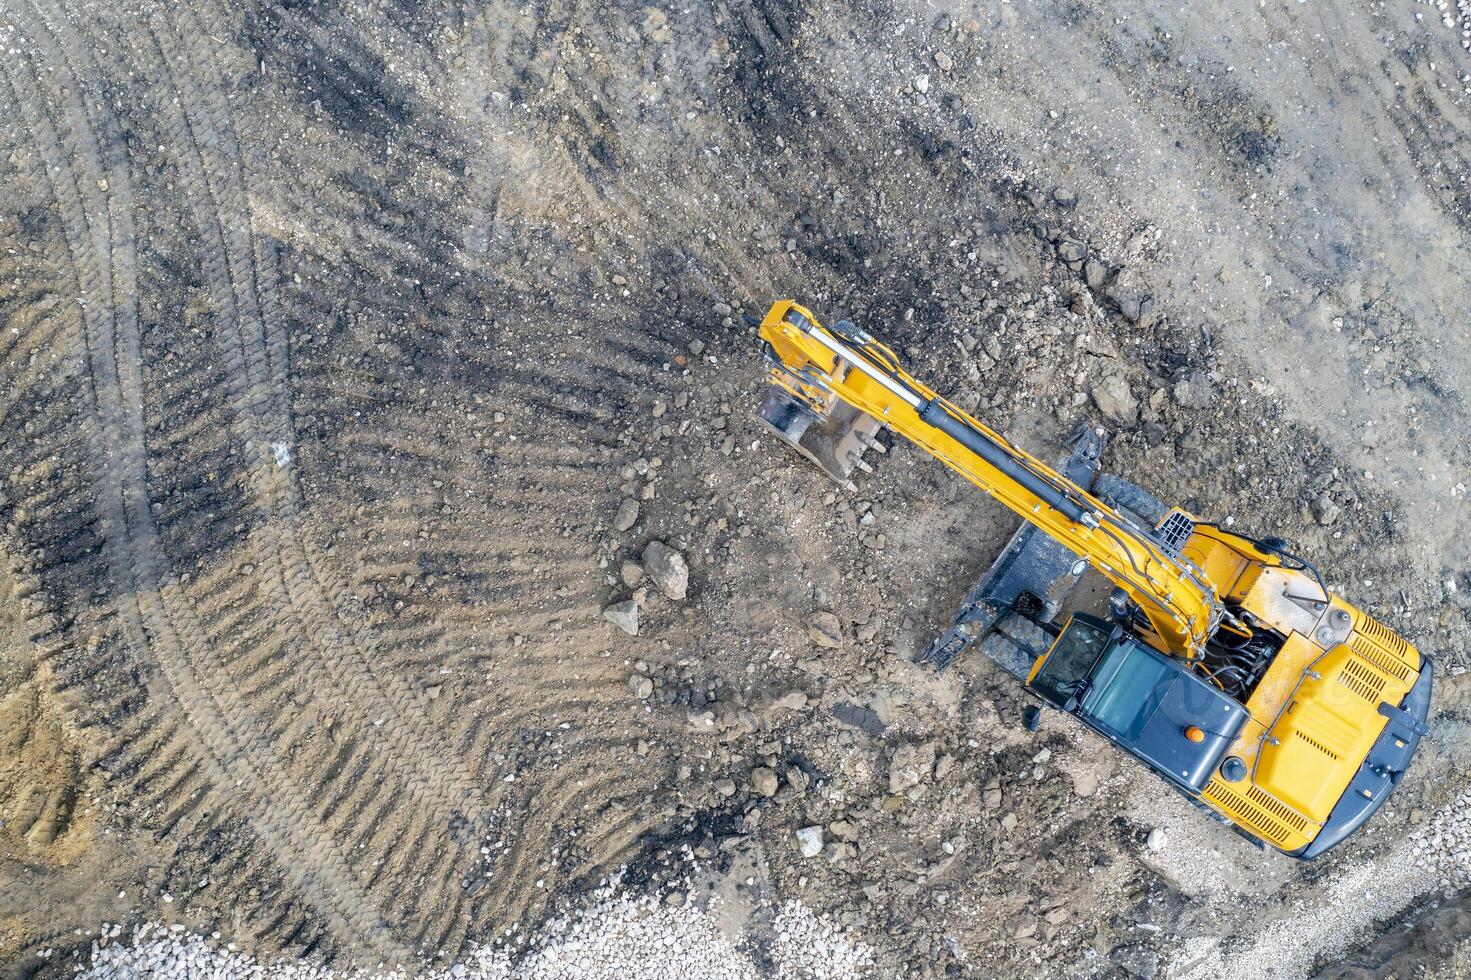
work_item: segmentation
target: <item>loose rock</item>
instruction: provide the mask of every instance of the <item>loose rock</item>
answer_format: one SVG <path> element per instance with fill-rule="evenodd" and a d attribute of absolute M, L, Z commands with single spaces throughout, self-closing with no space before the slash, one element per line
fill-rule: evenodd
<path fill-rule="evenodd" d="M 832 649 L 842 648 L 843 640 L 841 624 L 836 615 L 826 611 L 820 611 L 810 614 L 804 621 L 804 625 L 809 636 L 813 643 L 819 646 Z"/>
<path fill-rule="evenodd" d="M 1122 374 L 1112 372 L 1092 387 L 1090 395 L 1095 405 L 1105 418 L 1112 422 L 1122 425 L 1131 424 L 1137 420 L 1138 404 L 1127 381 Z"/>
<path fill-rule="evenodd" d="M 1071 774 L 1074 791 L 1079 797 L 1087 798 L 1092 796 L 1097 792 L 1099 781 L 1097 773 L 1090 768 Z"/>
<path fill-rule="evenodd" d="M 653 541 L 644 549 L 643 558 L 644 570 L 663 594 L 674 600 L 683 600 L 687 593 L 689 573 L 688 566 L 682 554 L 661 541 Z"/>
<path fill-rule="evenodd" d="M 751 773 L 751 781 L 753 789 L 761 795 L 768 797 L 774 796 L 779 789 L 779 778 L 775 772 L 769 768 L 763 766 L 754 768 Z"/>
<path fill-rule="evenodd" d="M 891 793 L 901 793 L 906 789 L 928 780 L 934 768 L 936 756 L 936 748 L 932 741 L 919 744 L 907 743 L 897 747 L 889 768 L 889 784 Z"/>
<path fill-rule="evenodd" d="M 1057 252 L 1059 259 L 1075 270 L 1083 268 L 1082 264 L 1087 254 L 1087 247 L 1079 242 L 1069 239 L 1065 239 L 1057 245 Z"/>
<path fill-rule="evenodd" d="M 1147 295 L 1134 293 L 1125 293 L 1114 297 L 1120 312 L 1127 320 L 1136 323 L 1145 323 L 1147 319 L 1152 322 L 1153 298 Z"/>
<path fill-rule="evenodd" d="M 626 560 L 621 563 L 619 572 L 621 580 L 625 586 L 631 589 L 636 587 L 643 578 L 644 570 L 637 562 Z"/>
<path fill-rule="evenodd" d="M 611 622 L 628 635 L 638 635 L 639 628 L 638 605 L 634 599 L 628 599 L 608 605 L 603 609 L 602 614 L 604 618 Z"/>
<path fill-rule="evenodd" d="M 822 826 L 814 825 L 801 828 L 796 831 L 796 836 L 800 854 L 806 858 L 814 857 L 821 853 L 824 845 L 824 834 Z"/>
<path fill-rule="evenodd" d="M 1174 386 L 1172 394 L 1176 402 L 1182 406 L 1191 409 L 1202 409 L 1209 408 L 1215 400 L 1215 390 L 1208 376 L 1203 372 L 1194 372 Z"/>
<path fill-rule="evenodd" d="M 1145 326 L 1152 325 L 1157 315 L 1153 298 L 1144 285 L 1139 275 L 1126 267 L 1114 280 L 1108 289 L 1107 294 L 1125 318 L 1132 322 Z"/>
<path fill-rule="evenodd" d="M 621 502 L 616 513 L 613 524 L 614 530 L 618 532 L 627 531 L 636 523 L 639 515 L 640 507 L 638 501 L 630 497 L 626 497 Z"/>
<path fill-rule="evenodd" d="M 1333 524 L 1341 514 L 1341 508 L 1328 494 L 1320 494 L 1311 502 L 1311 509 L 1315 520 L 1321 525 L 1327 526 Z"/>

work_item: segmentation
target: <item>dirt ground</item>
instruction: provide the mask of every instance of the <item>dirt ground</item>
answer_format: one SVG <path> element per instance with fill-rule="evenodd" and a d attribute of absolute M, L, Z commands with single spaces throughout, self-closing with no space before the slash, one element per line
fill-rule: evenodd
<path fill-rule="evenodd" d="M 696 854 L 728 911 L 759 941 L 779 902 L 797 899 L 874 945 L 879 975 L 1463 977 L 1469 966 L 1471 569 L 1471 316 L 1471 14 L 1446 3 L 1095 4 L 725 0 L 687 7 L 623 2 L 228 4 L 0 0 L 0 964 L 17 974 L 68 975 L 106 923 L 182 921 L 253 952 L 351 965 L 450 963 L 471 943 L 524 935 L 624 865 L 629 888 L 664 891 Z M 753 330 L 741 319 L 786 296 L 891 340 L 915 372 L 1045 457 L 1086 417 L 1111 430 L 1107 467 L 1204 516 L 1287 538 L 1322 567 L 1333 589 L 1396 627 L 1438 663 L 1433 732 L 1405 783 L 1364 833 L 1309 867 L 1252 850 L 1064 720 L 1026 734 L 1016 684 L 974 653 L 940 676 L 912 663 L 1016 524 L 917 450 L 897 447 L 848 494 L 760 431 L 750 415 L 764 385 Z M 637 564 L 656 540 L 688 562 L 687 594 L 671 599 Z M 842 644 L 817 645 L 805 625 L 815 612 L 834 615 Z M 622 633 L 601 610 L 637 598 L 638 635 Z M 820 826 L 824 851 L 804 859 L 794 831 Z"/>

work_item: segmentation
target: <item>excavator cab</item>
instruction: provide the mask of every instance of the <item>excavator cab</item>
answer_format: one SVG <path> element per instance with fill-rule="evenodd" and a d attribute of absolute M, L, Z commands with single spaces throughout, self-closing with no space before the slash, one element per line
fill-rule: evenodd
<path fill-rule="evenodd" d="M 1050 706 L 1072 715 L 1174 784 L 1197 794 L 1207 784 L 1249 718 L 1246 708 L 1214 687 L 1178 659 L 1170 658 L 1126 634 L 1120 626 L 1080 612 L 1070 618 L 1049 650 L 1036 660 L 1025 686 Z"/>
<path fill-rule="evenodd" d="M 1105 623 L 1084 614 L 1075 614 L 1067 623 L 1047 652 L 1037 658 L 1026 681 L 1028 688 L 1051 706 L 1071 713 L 1088 690 L 1093 669 L 1102 658 L 1112 640 L 1112 632 Z"/>

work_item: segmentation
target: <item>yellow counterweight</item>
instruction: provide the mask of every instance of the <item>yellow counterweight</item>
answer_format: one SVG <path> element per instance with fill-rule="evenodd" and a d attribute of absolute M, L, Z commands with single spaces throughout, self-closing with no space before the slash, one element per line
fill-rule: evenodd
<path fill-rule="evenodd" d="M 941 397 L 903 369 L 892 352 L 860 331 L 844 333 L 823 326 L 810 311 L 788 299 L 773 304 L 760 325 L 760 335 L 769 348 L 771 381 L 822 419 L 841 403 L 867 415 L 916 444 L 1075 553 L 1122 590 L 1142 609 L 1155 635 L 1144 637 L 1166 653 L 1187 658 L 1199 657 L 1225 613 L 1216 591 L 1203 573 L 1187 560 L 1169 553 L 1117 511 Z"/>

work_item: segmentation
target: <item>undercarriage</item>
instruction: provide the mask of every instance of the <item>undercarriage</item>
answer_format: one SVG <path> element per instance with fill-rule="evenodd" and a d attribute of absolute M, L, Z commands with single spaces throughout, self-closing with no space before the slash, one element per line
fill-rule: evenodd
<path fill-rule="evenodd" d="M 1008 672 L 1025 681 L 1036 658 L 1045 653 L 1059 629 L 1062 611 L 1088 569 L 1073 553 L 1029 523 L 1023 522 L 994 563 L 970 590 L 949 626 L 915 660 L 944 670 L 971 646 Z M 1167 507 L 1142 488 L 1117 476 L 1100 472 L 1099 462 L 1106 440 L 1099 431 L 1084 425 L 1072 436 L 1069 453 L 1058 461 L 1057 470 L 1117 508 L 1131 520 L 1155 534 L 1171 518 Z M 1194 669 L 1232 699 L 1245 704 L 1285 640 L 1278 632 L 1263 628 L 1240 632 L 1224 627 L 1216 631 Z M 1140 632 L 1148 631 L 1148 623 L 1126 596 L 1115 592 L 1108 604 L 1108 616 Z M 1238 607 L 1226 610 L 1238 621 L 1248 617 Z"/>

